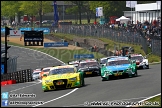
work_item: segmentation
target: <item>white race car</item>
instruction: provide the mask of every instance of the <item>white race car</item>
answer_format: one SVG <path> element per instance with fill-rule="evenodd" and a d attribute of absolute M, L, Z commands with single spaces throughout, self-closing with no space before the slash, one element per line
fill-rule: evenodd
<path fill-rule="evenodd" d="M 40 77 L 41 70 L 34 70 L 32 74 L 32 75 L 33 80 L 37 80 L 41 78 Z"/>
<path fill-rule="evenodd" d="M 79 60 L 75 60 L 77 61 L 72 61 L 68 62 L 68 65 L 75 65 L 73 66 L 77 67 L 79 63 Z"/>
<path fill-rule="evenodd" d="M 131 54 L 130 57 L 131 55 L 131 60 L 135 60 L 136 62 L 137 68 L 148 69 L 149 69 L 149 65 L 148 60 L 145 56 L 144 58 L 141 54 Z"/>
<path fill-rule="evenodd" d="M 107 61 L 109 58 L 114 58 L 119 56 L 110 56 L 108 57 L 100 58 L 100 62 L 99 60 L 100 65 L 105 65 Z"/>

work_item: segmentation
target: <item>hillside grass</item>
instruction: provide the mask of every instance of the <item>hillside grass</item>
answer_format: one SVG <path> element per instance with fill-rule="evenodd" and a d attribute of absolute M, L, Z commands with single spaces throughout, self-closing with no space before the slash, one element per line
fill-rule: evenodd
<path fill-rule="evenodd" d="M 137 53 L 141 53 L 144 57 L 146 55 L 145 52 L 140 48 L 143 46 L 139 45 L 129 44 L 116 42 L 106 38 L 97 38 L 100 40 L 108 44 L 107 49 L 108 50 L 112 50 L 110 51 L 114 50 L 114 44 L 121 46 L 120 47 L 120 48 L 124 46 L 130 46 L 134 48 L 136 54 Z M 52 35 L 53 35 L 60 38 L 67 40 L 73 40 L 74 37 L 78 37 L 78 36 L 70 34 L 58 33 L 52 33 Z M 158 62 L 161 61 L 161 57 L 151 54 L 148 56 L 148 59 L 150 63 L 154 62 Z M 81 36 L 84 38 L 93 38 L 95 37 L 85 36 Z"/>
<path fill-rule="evenodd" d="M 91 52 L 85 49 L 75 50 L 61 49 L 46 48 L 35 48 L 27 46 L 24 46 L 17 43 L 9 42 L 8 41 L 8 45 L 12 45 L 22 47 L 28 48 L 40 51 L 50 55 L 66 63 L 67 63 L 68 61 L 75 60 L 74 57 L 75 54 L 94 54 L 95 59 L 100 59 L 98 58 L 104 57 L 104 55 L 96 52 Z M 4 41 L 1 41 L 1 43 L 4 43 Z"/>

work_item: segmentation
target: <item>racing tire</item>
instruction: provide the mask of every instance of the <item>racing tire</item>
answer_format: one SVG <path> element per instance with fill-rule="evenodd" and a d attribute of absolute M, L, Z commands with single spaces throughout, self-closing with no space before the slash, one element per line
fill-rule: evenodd
<path fill-rule="evenodd" d="M 47 90 L 43 90 L 43 92 L 47 92 Z"/>
<path fill-rule="evenodd" d="M 146 65 L 147 69 L 149 69 L 149 65 Z"/>
<path fill-rule="evenodd" d="M 108 79 L 101 77 L 101 81 L 108 81 L 110 79 Z"/>
<path fill-rule="evenodd" d="M 138 75 L 137 70 L 134 75 L 134 77 L 137 77 Z"/>
<path fill-rule="evenodd" d="M 85 82 L 83 77 L 82 82 L 82 87 L 85 86 Z"/>

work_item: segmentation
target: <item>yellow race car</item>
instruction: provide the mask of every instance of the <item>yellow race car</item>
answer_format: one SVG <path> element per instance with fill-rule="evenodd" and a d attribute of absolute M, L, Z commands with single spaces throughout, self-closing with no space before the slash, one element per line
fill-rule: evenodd
<path fill-rule="evenodd" d="M 79 87 L 84 86 L 85 82 L 84 84 L 84 75 L 82 71 L 77 71 L 76 67 L 72 65 L 66 65 L 64 66 L 56 66 L 51 68 L 48 75 L 44 74 L 44 78 L 42 80 L 42 90 L 45 92 L 51 90 L 62 89 L 75 87 Z"/>

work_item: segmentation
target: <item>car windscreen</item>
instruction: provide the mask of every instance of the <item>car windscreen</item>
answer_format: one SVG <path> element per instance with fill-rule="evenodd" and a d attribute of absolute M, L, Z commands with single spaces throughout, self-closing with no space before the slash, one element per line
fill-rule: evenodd
<path fill-rule="evenodd" d="M 44 69 L 43 72 L 49 72 L 51 70 L 49 69 Z"/>
<path fill-rule="evenodd" d="M 61 74 L 70 73 L 74 73 L 74 68 L 61 68 L 59 69 L 54 69 L 49 72 L 49 75 L 54 75 Z"/>
<path fill-rule="evenodd" d="M 33 75 L 39 75 L 40 72 L 34 72 Z"/>
<path fill-rule="evenodd" d="M 141 56 L 135 56 L 131 57 L 131 60 L 142 60 L 144 58 Z"/>
<path fill-rule="evenodd" d="M 101 64 L 105 64 L 107 62 L 107 58 L 105 59 L 101 59 L 100 62 Z"/>
<path fill-rule="evenodd" d="M 89 67 L 94 66 L 98 66 L 98 62 L 84 62 L 86 63 L 81 63 L 80 62 L 79 67 Z"/>
<path fill-rule="evenodd" d="M 116 61 L 111 61 L 107 63 L 107 66 L 112 66 L 125 64 L 130 64 L 130 61 L 128 60 L 118 60 Z"/>

